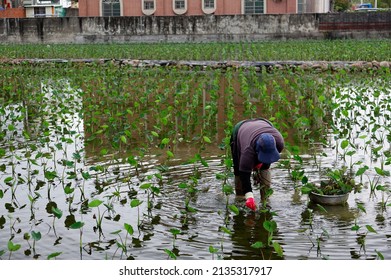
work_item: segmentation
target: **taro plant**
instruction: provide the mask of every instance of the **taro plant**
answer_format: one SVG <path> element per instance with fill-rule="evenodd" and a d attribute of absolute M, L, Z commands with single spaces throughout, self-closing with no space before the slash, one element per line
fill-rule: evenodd
<path fill-rule="evenodd" d="M 272 246 L 276 252 L 280 257 L 283 256 L 283 250 L 281 246 L 278 242 L 273 240 L 274 236 L 275 231 L 276 233 L 277 228 L 277 224 L 275 221 L 271 220 L 266 220 L 263 222 L 263 226 L 264 228 L 268 233 L 267 245 L 270 246 Z"/>
<path fill-rule="evenodd" d="M 181 234 L 181 230 L 176 228 L 172 228 L 168 231 L 172 234 L 173 240 L 173 245 L 172 250 L 166 248 L 164 251 L 168 256 L 168 258 L 176 260 L 179 252 L 175 244 L 176 239 L 178 234 Z"/>
<path fill-rule="evenodd" d="M 142 203 L 143 202 L 138 199 L 132 199 L 130 203 L 131 208 L 137 208 L 137 226 L 139 229 L 141 225 L 140 214 L 140 207 L 139 207 Z"/>
<path fill-rule="evenodd" d="M 326 240 L 324 239 L 329 237 L 329 235 L 328 231 L 324 228 L 322 228 L 322 230 L 321 234 L 316 237 L 317 256 L 322 256 L 321 251 L 321 245 L 323 241 L 324 241 Z"/>
<path fill-rule="evenodd" d="M 360 244 L 360 252 L 363 251 L 365 255 L 366 251 L 366 240 L 368 233 L 373 233 L 377 234 L 377 231 L 370 225 L 365 225 L 365 229 L 360 225 L 359 225 L 356 220 L 355 225 L 351 227 L 351 230 L 355 231 L 357 235 L 357 242 L 359 246 Z M 357 203 L 357 208 L 361 211 L 365 213 L 366 213 L 366 209 L 362 203 Z M 380 252 L 377 252 L 377 256 L 381 259 L 382 255 Z"/>
<path fill-rule="evenodd" d="M 222 252 L 224 251 L 224 247 L 225 235 L 226 233 L 229 237 L 230 236 L 233 234 L 231 230 L 228 227 L 224 226 L 219 226 L 219 232 L 222 232 L 221 238 L 221 242 L 220 247 Z"/>
<path fill-rule="evenodd" d="M 62 217 L 63 213 L 60 209 L 55 206 L 52 206 L 52 210 L 51 210 L 53 214 L 53 222 L 52 226 L 54 231 L 54 233 L 57 237 L 57 235 L 55 227 L 55 220 L 56 218 L 59 219 Z"/>
<path fill-rule="evenodd" d="M 134 233 L 133 227 L 130 224 L 124 223 L 124 227 L 126 231 L 125 243 L 121 244 L 121 249 L 122 247 L 123 252 L 127 253 L 127 247 L 126 242 L 128 234 L 129 235 L 133 235 Z M 120 243 L 117 242 L 117 245 L 120 245 Z"/>
<path fill-rule="evenodd" d="M 241 118 L 262 116 L 273 119 L 283 132 L 291 147 L 287 147 L 287 159 L 280 167 L 288 170 L 289 175 L 295 183 L 305 179 L 303 154 L 308 154 L 301 146 L 306 146 L 319 169 L 322 163 L 312 151 L 324 147 L 331 126 L 338 150 L 345 159 L 357 156 L 359 141 L 368 138 L 362 151 L 366 153 L 371 149 L 371 158 L 381 162 L 376 172 L 366 172 L 364 167 L 355 177 L 366 174 L 374 189 L 382 192 L 382 207 L 389 205 L 389 192 L 381 180 L 388 178 L 386 171 L 390 163 L 384 150 L 389 141 L 389 70 L 350 74 L 349 71 L 334 71 L 321 74 L 299 69 L 276 71 L 270 68 L 231 68 L 221 69 L 194 67 L 184 70 L 174 66 L 146 68 L 129 66 L 112 62 L 95 62 L 86 64 L 70 63 L 4 65 L 3 78 L 0 85 L 0 200 L 5 200 L 5 208 L 10 212 L 17 212 L 24 186 L 28 186 L 28 195 L 31 206 L 31 221 L 40 222 L 37 218 L 45 190 L 48 198 L 64 199 L 70 214 L 80 210 L 82 220 L 89 220 L 89 213 L 95 221 L 94 233 L 100 237 L 104 215 L 111 205 L 102 213 L 103 202 L 93 198 L 99 195 L 113 199 L 112 203 L 127 204 L 129 199 L 132 208 L 137 208 L 137 228 L 142 226 L 140 203 L 135 185 L 145 192 L 148 212 L 153 208 L 155 199 L 170 172 L 168 166 L 189 158 L 193 166 L 192 175 L 178 187 L 185 192 L 182 230 L 193 225 L 188 218 L 196 220 L 203 214 L 196 209 L 197 194 L 203 183 L 200 179 L 205 169 L 216 171 L 210 166 L 206 156 L 220 140 L 222 172 L 217 171 L 216 178 L 221 181 L 222 190 L 227 199 L 225 215 L 219 212 L 223 219 L 218 236 L 222 233 L 221 250 L 225 241 L 224 236 L 232 234 L 228 210 L 237 215 L 239 208 L 229 204 L 229 196 L 234 192 L 230 183 L 232 163 L 229 151 L 229 139 L 233 124 Z M 132 46 L 132 53 L 146 58 L 168 56 L 180 58 L 191 50 L 196 58 L 244 58 L 249 55 L 249 61 L 275 56 L 274 52 L 261 47 L 271 44 L 252 44 L 208 45 L 208 52 L 200 45 L 163 45 L 152 52 L 144 52 L 152 49 L 147 45 Z M 97 51 L 84 46 L 73 49 L 72 56 L 83 56 L 83 51 L 91 51 L 91 56 L 109 55 L 127 57 L 129 46 L 114 46 L 103 45 Z M 269 222 L 266 227 L 270 239 L 262 246 L 273 247 L 276 251 L 282 252 L 275 240 L 275 224 Z M 116 240 L 118 249 L 128 256 L 130 244 L 120 237 Z M 177 146 L 195 148 L 194 157 L 176 152 Z M 62 91 L 69 84 L 82 90 L 64 98 Z M 326 235 L 324 230 L 311 242 L 320 249 Z M 338 57 L 337 53 L 325 52 L 323 46 L 315 51 L 322 57 Z M 359 90 L 340 91 L 347 84 L 356 84 L 362 77 Z M 292 54 L 291 42 L 280 45 L 286 52 L 278 52 L 286 57 Z M 44 96 L 49 86 L 40 82 L 46 77 L 51 80 L 52 97 Z M 51 209 L 53 216 L 53 229 L 56 220 L 61 218 L 60 206 Z M 83 222 L 72 221 L 71 228 L 80 229 L 80 245 L 82 240 Z M 21 99 L 24 106 L 12 110 L 7 117 L 6 106 L 16 104 Z M 159 161 L 158 172 L 150 176 L 150 161 Z M 171 259 L 178 257 L 177 248 L 165 251 Z M 16 243 L 17 227 L 12 227 L 10 240 Z M 386 57 L 386 43 L 382 41 L 380 45 L 382 57 Z M 379 91 L 367 95 L 367 87 L 379 87 Z M 133 227 L 125 224 L 127 235 L 133 235 Z M 210 247 L 209 251 L 213 258 L 220 249 Z M 300 50 L 315 43 L 298 44 Z M 349 53 L 349 58 L 354 56 L 350 49 L 340 48 Z M 381 81 L 380 86 L 373 83 L 375 77 Z M 123 183 L 129 187 L 128 191 L 122 192 Z M 161 237 L 153 231 L 155 241 Z M 57 252 L 49 255 L 52 259 L 58 256 Z M 0 229 L 5 224 L 0 217 Z M 65 83 L 63 77 L 67 77 L 70 83 Z M 368 114 L 371 120 L 363 121 Z M 339 174 L 331 174 L 338 180 Z M 156 151 L 156 144 L 162 150 Z M 302 50 L 299 58 L 304 58 Z M 332 125 L 335 120 L 339 125 Z M 10 245 L 16 251 L 17 247 Z"/>
<path fill-rule="evenodd" d="M 314 223 L 314 209 L 308 208 L 307 208 L 305 212 L 306 221 L 305 221 L 307 225 L 309 226 L 299 231 L 300 232 L 304 232 L 310 241 L 312 245 L 311 249 L 316 246 L 317 250 L 317 257 L 322 256 L 321 249 L 322 242 L 326 240 L 324 239 L 329 237 L 329 233 L 326 229 L 322 227 L 321 230 L 322 230 L 320 234 L 315 232 L 314 226 L 313 221 Z M 316 208 L 322 212 L 327 213 L 327 211 L 322 205 L 318 204 L 316 204 Z M 315 242 L 312 237 L 314 235 L 316 235 L 315 240 Z"/>
<path fill-rule="evenodd" d="M 11 241 L 13 240 L 9 240 L 7 245 L 9 253 L 9 259 L 11 259 L 12 253 L 18 251 L 21 247 L 21 245 L 20 244 L 16 244 Z"/>
<path fill-rule="evenodd" d="M 292 146 L 288 143 L 286 148 L 286 152 L 287 154 L 286 159 L 281 159 L 280 162 L 281 166 L 282 166 L 287 169 L 288 172 L 291 178 L 294 183 L 299 182 L 301 181 L 304 175 L 303 164 L 303 160 L 299 153 L 300 153 L 300 150 L 298 146 Z"/>
<path fill-rule="evenodd" d="M 219 249 L 214 247 L 211 245 L 208 247 L 209 254 L 210 252 L 212 255 L 212 260 L 214 260 L 214 257 L 217 252 L 218 254 Z"/>
<path fill-rule="evenodd" d="M 181 230 L 180 230 L 176 228 L 172 228 L 169 230 L 173 237 L 173 248 L 177 247 L 176 246 L 175 242 L 177 238 L 178 235 L 181 234 Z"/>
<path fill-rule="evenodd" d="M 391 207 L 391 202 L 389 202 L 391 198 L 391 191 L 390 186 L 382 185 L 381 185 L 377 187 L 377 190 L 380 190 L 382 193 L 380 205 L 382 210 L 385 211 L 387 207 Z"/>
<path fill-rule="evenodd" d="M 39 255 L 36 254 L 35 246 L 37 241 L 41 240 L 42 237 L 41 232 L 31 231 L 31 236 L 33 239 L 33 246 L 32 246 L 34 258 L 37 258 Z"/>
<path fill-rule="evenodd" d="M 154 196 L 159 194 L 160 193 L 160 189 L 158 187 L 151 183 L 144 183 L 139 186 L 140 190 L 142 190 L 146 191 L 147 195 L 147 207 L 148 211 L 151 211 L 153 207 L 153 202 L 152 200 Z"/>
<path fill-rule="evenodd" d="M 164 249 L 164 251 L 168 256 L 168 258 L 176 260 L 177 258 L 177 256 L 174 251 L 168 249 Z"/>
<path fill-rule="evenodd" d="M 384 178 L 389 178 L 390 176 L 390 171 L 386 170 L 382 168 L 376 167 L 374 167 L 375 171 L 377 174 L 377 176 Z M 375 184 L 371 184 L 371 192 L 373 192 L 375 188 L 378 190 L 383 191 L 383 192 L 387 190 L 386 186 L 385 185 Z"/>
<path fill-rule="evenodd" d="M 189 183 L 181 182 L 178 186 L 179 190 L 180 189 L 186 190 L 186 197 L 184 200 L 185 204 L 184 205 L 186 212 L 188 212 L 193 213 L 198 211 L 193 207 L 189 205 L 194 195 L 198 190 L 195 187 L 196 180 L 193 180 Z"/>
<path fill-rule="evenodd" d="M 346 194 L 354 191 L 354 193 L 361 191 L 362 187 L 361 183 L 356 183 L 354 177 L 351 173 L 347 171 L 347 167 L 343 165 L 343 167 L 335 169 L 327 169 L 325 176 L 326 176 L 326 179 L 321 181 L 319 185 L 312 182 L 309 182 L 307 176 L 302 177 L 302 184 L 301 190 L 303 194 L 307 194 L 313 192 L 324 195 L 333 195 Z"/>
<path fill-rule="evenodd" d="M 96 221 L 96 227 L 94 227 L 94 230 L 98 230 L 99 234 L 99 236 L 103 235 L 102 224 L 104 214 L 108 211 L 112 210 L 112 206 L 105 204 L 103 205 L 106 207 L 105 212 L 104 210 L 102 214 L 99 207 L 103 202 L 104 201 L 97 199 L 96 199 L 89 202 L 88 205 L 89 208 L 97 208 L 98 213 L 93 215 L 93 219 L 97 220 Z"/>
<path fill-rule="evenodd" d="M 52 253 L 47 256 L 47 260 L 54 259 L 55 259 L 63 253 L 61 252 L 54 252 Z"/>
<path fill-rule="evenodd" d="M 251 247 L 255 249 L 259 249 L 263 259 L 265 259 L 265 255 L 264 254 L 263 249 L 270 247 L 272 247 L 279 257 L 283 257 L 284 253 L 283 254 L 283 249 L 280 244 L 276 241 L 273 240 L 274 234 L 276 232 L 277 226 L 276 222 L 272 220 L 265 220 L 262 225 L 263 227 L 266 231 L 268 235 L 266 243 L 265 243 L 261 241 L 256 241 L 255 243 L 251 244 Z"/>
<path fill-rule="evenodd" d="M 83 234 L 83 227 L 85 223 L 80 221 L 76 221 L 70 225 L 69 228 L 72 229 L 78 229 L 79 231 L 79 244 L 80 254 L 82 251 L 83 244 L 82 242 L 83 238 L 82 240 Z"/>

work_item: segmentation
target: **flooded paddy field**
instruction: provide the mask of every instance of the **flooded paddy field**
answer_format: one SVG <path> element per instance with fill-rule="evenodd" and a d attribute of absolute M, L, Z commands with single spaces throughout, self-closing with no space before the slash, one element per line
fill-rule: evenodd
<path fill-rule="evenodd" d="M 8 65 L 0 89 L 0 259 L 31 259 L 134 259 L 138 260 L 165 259 L 197 260 L 220 259 L 391 259 L 390 119 L 391 95 L 390 72 L 388 68 L 364 71 L 346 71 L 342 69 L 319 72 L 288 68 L 270 72 L 252 68 L 211 69 L 207 67 L 179 68 L 135 68 L 128 65 L 100 64 L 48 64 Z M 243 200 L 236 198 L 233 189 L 232 161 L 230 157 L 229 138 L 233 126 L 243 118 L 267 117 L 283 134 L 286 144 L 281 160 L 271 167 L 273 192 L 268 199 L 268 208 L 254 212 L 243 207 Z M 363 187 L 360 193 L 351 193 L 346 204 L 339 206 L 315 206 L 301 190 L 303 177 L 319 181 L 326 169 L 347 167 Z M 259 202 L 259 191 L 254 195 Z"/>

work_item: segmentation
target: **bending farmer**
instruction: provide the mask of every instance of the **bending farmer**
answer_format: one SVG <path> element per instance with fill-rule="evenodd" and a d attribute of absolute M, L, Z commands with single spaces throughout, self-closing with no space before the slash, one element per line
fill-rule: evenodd
<path fill-rule="evenodd" d="M 246 199 L 246 206 L 252 210 L 256 209 L 251 183 L 251 175 L 253 171 L 255 183 L 260 184 L 261 200 L 265 201 L 266 191 L 270 186 L 271 181 L 269 168 L 272 163 L 280 160 L 280 154 L 284 147 L 284 140 L 280 132 L 266 119 L 259 118 L 255 119 L 244 120 L 236 124 L 231 135 L 231 150 L 233 161 L 235 180 L 235 187 L 236 195 L 240 196 L 244 195 Z"/>

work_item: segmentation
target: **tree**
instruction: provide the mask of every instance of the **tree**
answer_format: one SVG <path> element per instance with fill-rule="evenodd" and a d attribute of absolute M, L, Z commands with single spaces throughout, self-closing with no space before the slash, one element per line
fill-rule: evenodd
<path fill-rule="evenodd" d="M 337 12 L 342 12 L 346 11 L 350 9 L 351 5 L 349 0 L 336 0 L 334 1 L 333 10 Z"/>
<path fill-rule="evenodd" d="M 378 0 L 378 8 L 389 8 L 390 10 L 391 6 L 391 0 Z"/>

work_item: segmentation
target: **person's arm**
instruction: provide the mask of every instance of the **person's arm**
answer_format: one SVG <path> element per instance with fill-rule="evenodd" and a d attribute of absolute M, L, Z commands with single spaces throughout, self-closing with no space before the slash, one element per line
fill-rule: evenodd
<path fill-rule="evenodd" d="M 242 185 L 243 190 L 245 195 L 246 202 L 245 205 L 249 208 L 254 211 L 256 210 L 256 205 L 253 194 L 251 184 L 251 172 L 245 172 L 239 171 L 239 175 Z"/>
<path fill-rule="evenodd" d="M 251 172 L 247 172 L 239 171 L 239 174 L 240 180 L 242 184 L 242 188 L 245 194 L 249 192 L 252 192 L 251 181 Z"/>

